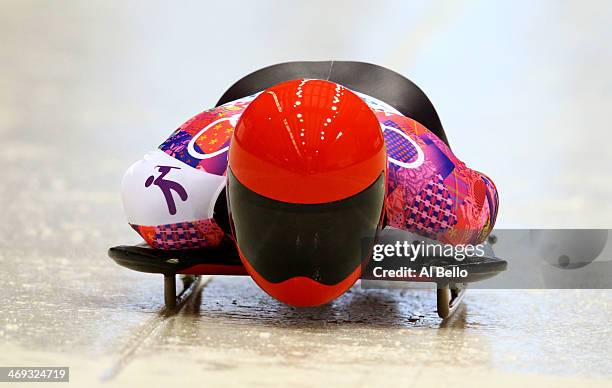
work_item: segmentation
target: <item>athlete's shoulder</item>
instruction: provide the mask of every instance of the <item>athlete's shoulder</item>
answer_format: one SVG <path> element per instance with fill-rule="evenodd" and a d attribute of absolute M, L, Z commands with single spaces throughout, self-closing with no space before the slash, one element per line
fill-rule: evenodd
<path fill-rule="evenodd" d="M 227 168 L 227 154 L 234 129 L 241 115 L 249 104 L 259 94 L 254 94 L 202 112 L 191 118 L 174 131 L 158 148 L 176 159 L 194 168 L 216 175 L 224 175 Z"/>

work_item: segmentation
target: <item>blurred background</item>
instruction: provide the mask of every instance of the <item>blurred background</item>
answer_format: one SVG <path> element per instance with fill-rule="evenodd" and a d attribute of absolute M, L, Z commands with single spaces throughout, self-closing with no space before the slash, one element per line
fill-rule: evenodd
<path fill-rule="evenodd" d="M 354 1 L 251 1 L 213 2 L 191 1 L 167 2 L 145 1 L 2 1 L 0 17 L 0 134 L 5 151 L 2 156 L 5 171 L 16 167 L 19 160 L 36 158 L 42 164 L 53 158 L 62 159 L 55 172 L 59 175 L 73 169 L 93 176 L 101 167 L 112 171 L 116 181 L 94 187 L 101 197 L 118 197 L 118 183 L 125 168 L 163 140 L 186 119 L 211 106 L 233 82 L 256 69 L 279 62 L 298 60 L 358 60 L 386 66 L 410 78 L 428 94 L 438 111 L 455 153 L 471 166 L 489 174 L 497 184 L 501 198 L 499 227 L 610 227 L 612 193 L 609 109 L 612 102 L 612 48 L 612 5 L 606 1 L 517 1 L 499 2 L 477 1 L 394 2 Z M 90 181 L 43 177 L 45 189 L 80 190 Z M 69 155 L 84 151 L 89 157 L 77 167 Z"/>
<path fill-rule="evenodd" d="M 0 221 L 0 365 L 15 366 L 41 365 L 72 366 L 71 378 L 83 387 L 109 379 L 127 386 L 176 385 L 181 382 L 276 384 L 283 381 L 300 385 L 342 383 L 353 386 L 369 382 L 437 386 L 524 386 L 538 375 L 537 386 L 610 386 L 612 294 L 609 290 L 471 290 L 453 322 L 441 322 L 435 314 L 435 293 L 415 290 L 364 290 L 357 286 L 331 304 L 312 310 L 294 310 L 271 299 L 248 278 L 214 277 L 180 314 L 170 318 L 159 315 L 163 304 L 161 277 L 128 271 L 105 257 L 108 247 L 140 240 L 124 220 L 119 191 L 120 180 L 127 167 L 161 142 L 186 119 L 212 106 L 232 83 L 252 71 L 279 62 L 299 60 L 355 60 L 378 64 L 399 72 L 421 86 L 437 108 L 454 152 L 469 165 L 490 175 L 499 189 L 501 206 L 497 226 L 503 228 L 610 228 L 612 219 L 611 130 L 608 116 L 612 102 L 612 3 L 608 1 L 213 1 L 65 1 L 1 0 L 0 5 Z"/>

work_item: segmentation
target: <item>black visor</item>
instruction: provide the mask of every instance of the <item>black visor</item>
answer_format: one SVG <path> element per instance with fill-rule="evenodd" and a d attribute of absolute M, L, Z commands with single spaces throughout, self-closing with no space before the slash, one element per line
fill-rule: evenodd
<path fill-rule="evenodd" d="M 304 276 L 326 285 L 335 285 L 351 275 L 369 253 L 370 246 L 364 249 L 363 241 L 372 241 L 378 230 L 384 203 L 385 187 L 384 171 L 375 182 L 360 193 L 342 200 L 320 204 L 298 204 L 283 202 L 264 197 L 250 190 L 241 184 L 228 167 L 228 197 L 230 213 L 237 245 L 244 257 L 259 274 L 269 282 L 278 283 L 293 277 Z"/>

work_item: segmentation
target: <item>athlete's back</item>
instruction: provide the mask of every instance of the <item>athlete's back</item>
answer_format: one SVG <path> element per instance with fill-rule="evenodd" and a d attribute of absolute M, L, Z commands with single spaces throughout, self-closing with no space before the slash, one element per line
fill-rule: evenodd
<path fill-rule="evenodd" d="M 152 247 L 162 249 L 186 249 L 216 246 L 229 234 L 224 188 L 226 183 L 227 155 L 234 128 L 242 113 L 256 95 L 230 102 L 198 114 L 179 127 L 158 149 L 130 167 L 123 178 L 122 187 L 124 206 L 129 223 Z M 468 168 L 452 153 L 447 145 L 422 125 L 381 101 L 361 93 L 357 93 L 370 107 L 381 125 L 387 149 L 388 163 L 386 212 L 386 225 L 420 234 L 427 237 L 455 244 L 477 243 L 483 240 L 493 227 L 497 213 L 498 201 L 496 189 L 491 180 L 482 174 Z"/>

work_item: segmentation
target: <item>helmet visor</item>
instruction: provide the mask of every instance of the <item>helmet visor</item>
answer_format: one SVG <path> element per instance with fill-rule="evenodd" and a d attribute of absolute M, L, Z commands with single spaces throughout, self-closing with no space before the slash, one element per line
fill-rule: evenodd
<path fill-rule="evenodd" d="M 368 187 L 361 192 L 342 200 L 318 204 L 298 204 L 279 201 L 259 195 L 243 185 L 228 168 L 228 201 L 235 239 L 241 255 L 260 276 L 272 283 L 279 283 L 294 277 L 306 277 L 325 285 L 335 285 L 348 277 L 370 253 L 371 244 L 379 228 L 385 195 L 385 179 L 384 172 Z"/>

